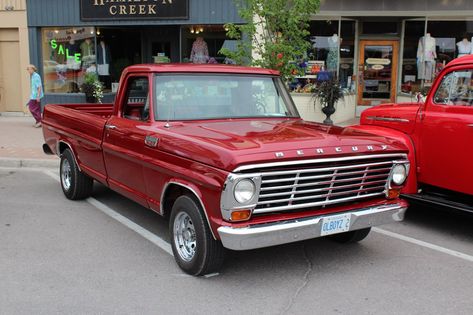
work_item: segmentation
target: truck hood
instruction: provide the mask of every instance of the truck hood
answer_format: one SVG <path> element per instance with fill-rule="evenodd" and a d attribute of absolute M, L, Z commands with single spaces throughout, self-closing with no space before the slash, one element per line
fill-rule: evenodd
<path fill-rule="evenodd" d="M 408 134 L 412 133 L 415 127 L 417 115 L 420 108 L 423 103 L 403 103 L 399 104 L 385 104 L 376 106 L 363 111 L 360 120 L 360 124 L 365 125 L 373 125 L 386 127 L 398 130 Z"/>
<path fill-rule="evenodd" d="M 408 150 L 400 143 L 393 140 L 348 128 L 329 126 L 308 122 L 298 119 L 266 119 L 256 120 L 236 119 L 228 120 L 172 123 L 170 127 L 161 126 L 156 128 L 160 138 L 159 145 L 160 150 L 222 169 L 231 171 L 242 165 L 302 159 L 394 152 L 404 152 Z"/>

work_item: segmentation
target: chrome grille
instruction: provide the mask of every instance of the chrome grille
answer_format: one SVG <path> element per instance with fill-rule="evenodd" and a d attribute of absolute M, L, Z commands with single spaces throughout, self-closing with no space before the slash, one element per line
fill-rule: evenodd
<path fill-rule="evenodd" d="M 254 213 L 255 214 L 279 211 L 321 207 L 370 198 L 385 194 L 385 188 L 394 161 L 406 161 L 406 155 L 382 155 L 345 158 L 313 160 L 305 164 L 301 164 L 299 160 L 295 166 L 288 163 L 280 165 L 274 164 L 268 167 L 261 167 L 257 170 L 262 174 L 262 183 L 259 198 Z"/>

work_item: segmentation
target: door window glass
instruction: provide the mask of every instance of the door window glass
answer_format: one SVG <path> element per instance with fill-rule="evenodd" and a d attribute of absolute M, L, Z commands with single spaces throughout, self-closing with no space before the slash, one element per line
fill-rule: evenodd
<path fill-rule="evenodd" d="M 444 76 L 440 85 L 435 94 L 434 99 L 434 103 L 444 105 L 469 106 L 473 106 L 473 93 L 472 70 L 465 70 L 463 71 L 455 71 L 448 74 Z"/>
<path fill-rule="evenodd" d="M 129 79 L 127 86 L 127 92 L 126 97 L 124 101 L 123 108 L 123 117 L 128 119 L 137 120 L 148 120 L 149 116 L 148 90 L 149 90 L 148 77 L 134 77 Z"/>

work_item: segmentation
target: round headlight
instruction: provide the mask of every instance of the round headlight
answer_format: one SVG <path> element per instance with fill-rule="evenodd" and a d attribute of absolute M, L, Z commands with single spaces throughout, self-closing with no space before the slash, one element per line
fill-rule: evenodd
<path fill-rule="evenodd" d="M 243 179 L 238 182 L 235 186 L 234 191 L 234 196 L 236 201 L 243 204 L 251 200 L 253 197 L 256 191 L 256 189 L 255 185 L 253 181 L 249 179 Z"/>
<path fill-rule="evenodd" d="M 399 165 L 395 165 L 392 171 L 392 182 L 397 185 L 402 185 L 405 181 L 407 177 L 407 171 L 405 166 L 401 164 L 397 164 Z"/>

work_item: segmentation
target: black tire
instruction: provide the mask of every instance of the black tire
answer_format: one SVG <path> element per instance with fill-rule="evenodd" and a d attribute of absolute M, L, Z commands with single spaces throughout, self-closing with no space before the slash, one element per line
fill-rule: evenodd
<path fill-rule="evenodd" d="M 220 242 L 214 239 L 204 216 L 203 211 L 195 200 L 191 196 L 184 195 L 177 198 L 172 208 L 169 224 L 169 228 L 172 248 L 175 259 L 180 268 L 186 273 L 197 276 L 205 275 L 219 271 L 224 261 L 225 250 Z"/>
<path fill-rule="evenodd" d="M 60 168 L 60 180 L 62 189 L 66 197 L 71 200 L 79 200 L 87 198 L 91 195 L 92 190 L 93 186 L 93 179 L 80 171 L 76 163 L 72 153 L 70 149 L 66 149 L 61 155 Z"/>
<path fill-rule="evenodd" d="M 371 227 L 367 228 L 353 231 L 336 234 L 329 236 L 331 239 L 337 242 L 345 244 L 354 243 L 358 242 L 366 238 L 370 232 L 371 231 Z"/>

